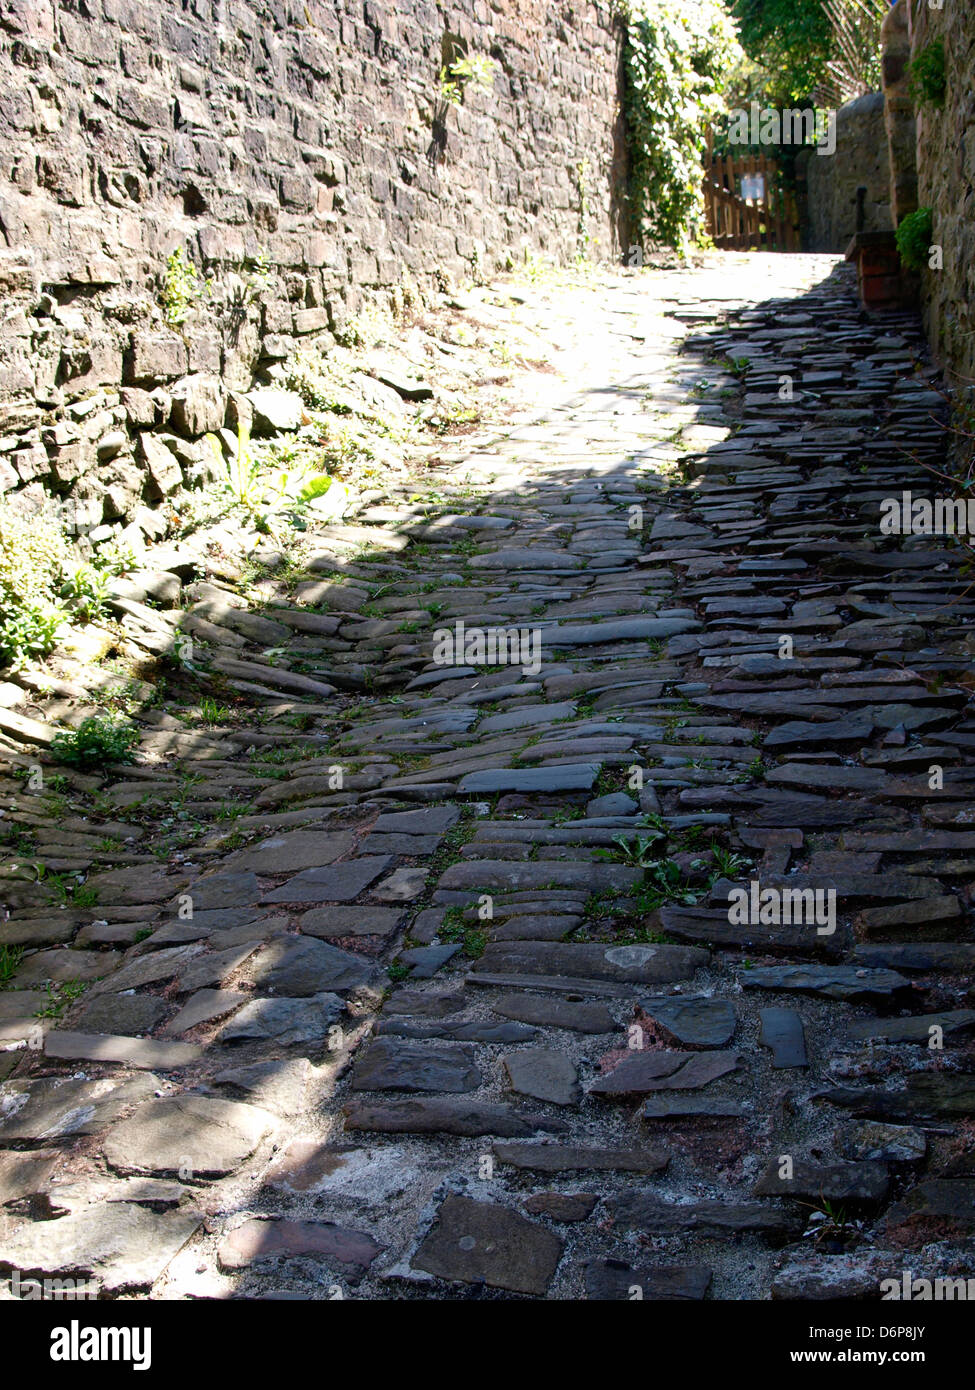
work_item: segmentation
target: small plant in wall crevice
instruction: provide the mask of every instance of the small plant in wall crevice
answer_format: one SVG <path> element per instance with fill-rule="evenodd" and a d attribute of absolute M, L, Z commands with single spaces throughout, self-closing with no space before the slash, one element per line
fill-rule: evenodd
<path fill-rule="evenodd" d="M 947 93 L 945 47 L 943 39 L 939 38 L 928 44 L 920 50 L 910 64 L 910 92 L 917 106 L 928 105 L 940 110 L 944 107 Z"/>
<path fill-rule="evenodd" d="M 905 217 L 901 222 L 896 233 L 896 243 L 904 269 L 916 272 L 921 270 L 927 265 L 933 234 L 933 215 L 931 207 L 922 207 Z"/>

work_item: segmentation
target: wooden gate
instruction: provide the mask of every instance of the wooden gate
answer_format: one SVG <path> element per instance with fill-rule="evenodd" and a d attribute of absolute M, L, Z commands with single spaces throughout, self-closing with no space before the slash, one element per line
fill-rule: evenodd
<path fill-rule="evenodd" d="M 737 157 L 711 154 L 705 156 L 704 193 L 707 231 L 718 248 L 732 250 L 798 251 L 800 247 L 797 209 L 794 196 L 783 187 L 780 170 L 776 162 L 765 156 Z"/>

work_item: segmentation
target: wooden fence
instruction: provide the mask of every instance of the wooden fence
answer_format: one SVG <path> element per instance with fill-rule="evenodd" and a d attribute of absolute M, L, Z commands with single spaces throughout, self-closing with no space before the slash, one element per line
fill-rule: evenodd
<path fill-rule="evenodd" d="M 718 248 L 732 250 L 798 251 L 800 247 L 798 216 L 794 196 L 784 188 L 777 162 L 764 156 L 737 157 L 711 154 L 705 158 L 704 193 L 707 231 Z"/>

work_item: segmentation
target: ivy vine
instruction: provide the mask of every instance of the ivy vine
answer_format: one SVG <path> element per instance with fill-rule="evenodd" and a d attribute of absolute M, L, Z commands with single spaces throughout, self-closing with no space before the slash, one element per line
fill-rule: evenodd
<path fill-rule="evenodd" d="M 630 156 L 629 191 L 631 238 L 645 245 L 666 245 L 682 251 L 701 234 L 703 219 L 703 158 L 709 125 L 723 107 L 721 92 L 725 75 L 742 56 L 733 21 L 721 0 L 618 0 L 618 9 L 625 27 L 624 52 L 625 78 L 624 111 L 628 129 Z"/>

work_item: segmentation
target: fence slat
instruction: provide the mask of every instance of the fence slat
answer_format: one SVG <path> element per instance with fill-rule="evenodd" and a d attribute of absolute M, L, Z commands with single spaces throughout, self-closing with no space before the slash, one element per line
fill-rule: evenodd
<path fill-rule="evenodd" d="M 709 132 L 705 161 L 704 192 L 706 224 L 714 244 L 721 249 L 790 252 L 799 248 L 795 197 L 781 184 L 779 164 L 765 154 L 734 157 L 730 154 L 716 155 L 713 146 L 713 132 Z M 763 183 L 761 194 L 746 199 L 739 190 L 739 180 L 746 177 Z"/>

